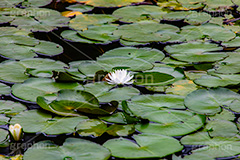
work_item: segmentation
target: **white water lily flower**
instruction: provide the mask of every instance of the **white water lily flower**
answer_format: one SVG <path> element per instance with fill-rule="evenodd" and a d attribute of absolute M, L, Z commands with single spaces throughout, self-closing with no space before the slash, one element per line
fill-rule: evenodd
<path fill-rule="evenodd" d="M 108 75 L 109 78 L 106 78 L 107 82 L 110 84 L 131 84 L 134 82 L 132 81 L 131 81 L 133 77 L 134 76 L 129 74 L 131 73 L 126 72 L 128 71 L 124 69 L 121 69 L 117 70 L 113 71 L 115 72 L 110 72 Z"/>
<path fill-rule="evenodd" d="M 14 126 L 12 125 L 9 126 L 9 130 L 12 136 L 15 141 L 18 141 L 22 139 L 22 128 L 20 124 L 15 124 Z"/>

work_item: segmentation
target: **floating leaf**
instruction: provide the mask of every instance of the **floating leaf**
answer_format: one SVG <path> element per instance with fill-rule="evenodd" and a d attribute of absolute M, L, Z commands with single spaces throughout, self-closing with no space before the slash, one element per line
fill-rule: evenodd
<path fill-rule="evenodd" d="M 0 128 L 0 147 L 6 147 L 9 145 L 7 144 L 9 132 L 7 130 Z"/>
<path fill-rule="evenodd" d="M 198 113 L 202 114 L 206 114 L 213 115 L 221 111 L 221 107 L 230 105 L 232 101 L 240 99 L 240 95 L 228 89 L 224 88 L 219 88 L 215 89 L 211 89 L 207 90 L 205 89 L 201 89 L 194 91 L 185 97 L 185 102 L 184 102 L 186 106 L 187 107 L 192 110 Z"/>
<path fill-rule="evenodd" d="M 84 87 L 86 91 L 91 93 L 95 95 L 101 103 L 102 102 L 119 101 L 131 99 L 134 96 L 139 94 L 139 91 L 136 89 L 132 87 L 126 87 L 116 88 L 110 89 L 114 86 L 106 83 L 102 83 L 100 82 L 98 83 L 92 83 L 85 85 L 84 86 Z"/>
<path fill-rule="evenodd" d="M 96 137 L 100 136 L 107 131 L 107 124 L 99 120 L 95 119 L 90 119 L 92 120 L 86 120 L 81 122 L 77 125 L 76 129 L 79 135 L 85 136 L 89 136 L 92 135 Z"/>
<path fill-rule="evenodd" d="M 82 89 L 82 86 L 77 83 L 58 83 L 51 79 L 37 78 L 30 78 L 23 83 L 21 84 L 17 84 L 13 85 L 12 90 L 12 94 L 17 97 L 24 100 L 34 102 L 36 102 L 36 98 L 39 96 L 44 96 L 50 94 L 56 95 L 55 94 L 55 93 L 62 89 Z"/>
<path fill-rule="evenodd" d="M 109 128 L 108 126 L 107 132 L 109 135 L 116 136 L 127 136 L 134 133 L 135 131 L 134 125 L 122 125 L 115 124 L 111 125 Z"/>
<path fill-rule="evenodd" d="M 225 59 L 216 63 L 215 68 L 217 73 L 224 73 L 228 74 L 233 73 L 239 73 L 240 71 L 240 60 L 239 58 L 240 52 L 233 52 L 228 54 L 230 55 Z"/>
<path fill-rule="evenodd" d="M 213 75 L 209 75 L 203 76 L 200 78 L 194 80 L 195 83 L 202 86 L 209 87 L 222 87 L 230 85 L 236 85 L 240 83 L 240 76 L 239 74 L 231 75 L 215 74 Z"/>
<path fill-rule="evenodd" d="M 97 25 L 97 26 L 105 24 L 112 22 L 113 22 L 118 19 L 116 18 L 115 17 L 111 15 L 99 14 L 89 14 L 91 15 L 85 14 L 81 14 L 83 15 L 79 15 L 75 17 L 75 18 L 71 20 L 69 26 L 74 29 L 77 30 L 84 30 L 88 28 L 90 26 Z"/>
<path fill-rule="evenodd" d="M 79 2 L 84 3 L 88 5 L 91 5 L 95 7 L 119 7 L 129 5 L 132 3 L 142 2 L 144 0 L 126 0 L 122 1 L 116 0 L 107 0 L 109 1 L 101 0 L 76 0 Z"/>
<path fill-rule="evenodd" d="M 195 154 L 201 154 L 208 155 L 211 157 L 217 158 L 220 157 L 228 157 L 233 156 L 239 154 L 240 144 L 239 139 L 234 137 L 229 138 L 223 137 L 212 137 L 214 138 L 209 137 L 208 133 L 203 132 L 199 132 L 191 135 L 186 136 L 181 139 L 181 143 L 185 145 L 201 145 L 205 147 L 203 147 L 192 151 L 194 155 Z"/>
<path fill-rule="evenodd" d="M 27 133 L 33 133 L 40 132 L 52 135 L 54 135 L 66 133 L 71 133 L 75 131 L 75 128 L 78 124 L 80 122 L 89 118 L 85 116 L 75 117 L 68 117 L 70 118 L 56 116 L 53 118 L 51 114 L 48 114 L 42 111 L 36 110 L 30 110 L 28 111 L 22 112 L 11 119 L 10 123 L 13 124 L 19 123 L 23 128 L 23 131 Z"/>
<path fill-rule="evenodd" d="M 182 96 L 174 95 L 166 94 L 168 95 L 160 94 L 155 94 L 153 95 L 141 95 L 133 97 L 128 103 L 128 105 L 133 114 L 137 116 L 141 116 L 149 112 L 161 110 L 159 109 L 163 108 L 184 109 L 185 109 L 185 107 L 183 103 L 184 99 L 184 97 Z"/>
<path fill-rule="evenodd" d="M 150 63 L 142 59 L 133 57 L 123 57 L 120 56 L 116 57 L 99 57 L 97 60 L 98 65 L 105 69 L 103 70 L 110 71 L 115 68 L 126 68 L 133 71 L 139 71 L 148 70 L 154 67 L 153 66 L 151 63 Z"/>
<path fill-rule="evenodd" d="M 107 148 L 111 151 L 113 156 L 115 157 L 127 159 L 131 159 L 150 158 L 160 158 L 179 151 L 183 148 L 177 140 L 171 137 L 161 135 L 151 134 L 142 134 L 138 135 L 133 136 L 136 142 L 135 143 L 127 139 L 121 138 L 113 139 L 109 140 L 102 145 Z"/>
<path fill-rule="evenodd" d="M 105 148 L 100 145 L 97 144 L 83 139 L 75 138 L 67 138 L 63 144 L 62 146 L 58 146 L 48 141 L 42 141 L 37 143 L 27 150 L 24 155 L 24 159 L 26 160 L 30 160 L 34 159 L 36 160 L 40 160 L 44 157 L 49 160 L 64 159 L 74 159 L 79 160 L 77 159 L 91 160 L 95 159 L 102 160 L 107 160 L 110 156 L 110 152 Z"/>
<path fill-rule="evenodd" d="M 120 56 L 127 57 L 138 58 L 142 59 L 151 63 L 154 63 L 156 61 L 161 61 L 165 56 L 163 52 L 159 50 L 151 48 L 146 48 L 148 47 L 143 48 L 127 47 L 119 47 L 121 48 L 116 48 L 111 50 L 104 53 L 101 57 L 116 57 Z"/>
<path fill-rule="evenodd" d="M 183 111 L 169 110 L 165 110 L 150 112 L 149 112 L 141 116 L 142 118 L 147 119 L 155 123 L 139 124 L 135 126 L 137 130 L 143 133 L 149 133 L 165 135 L 170 136 L 178 136 L 185 135 L 192 132 L 196 131 L 204 125 L 204 121 L 201 116 L 199 116 L 187 111 Z"/>
<path fill-rule="evenodd" d="M 5 125 L 9 123 L 7 122 L 11 119 L 10 118 L 3 116 L 5 115 L 0 115 L 0 125 Z"/>
<path fill-rule="evenodd" d="M 213 62 L 218 60 L 222 60 L 224 58 L 228 56 L 227 53 L 223 52 L 212 52 L 214 51 L 218 51 L 222 49 L 222 47 L 217 46 L 219 45 L 209 43 L 191 42 L 192 43 L 188 42 L 190 43 L 185 43 L 168 46 L 165 47 L 165 49 L 169 54 L 170 52 L 170 56 L 176 59 L 181 61 L 192 62 Z"/>
<path fill-rule="evenodd" d="M 194 81 L 188 80 L 180 80 L 178 81 L 174 83 L 173 83 L 171 87 L 167 88 L 166 93 L 178 95 L 185 96 L 198 88 L 197 87 L 193 82 Z"/>
<path fill-rule="evenodd" d="M 172 37 L 169 33 L 173 32 L 178 32 L 179 30 L 179 28 L 172 25 L 164 24 L 160 24 L 155 22 L 151 22 L 146 21 L 142 22 L 136 23 L 131 24 L 123 25 L 118 28 L 118 30 L 114 31 L 114 35 L 121 36 L 121 39 L 129 41 L 138 42 L 142 42 L 146 43 L 151 42 L 164 42 L 168 40 Z"/>
<path fill-rule="evenodd" d="M 15 115 L 27 109 L 28 108 L 24 105 L 18 102 L 16 102 L 5 100 L 0 100 L 0 114 L 4 114 L 10 117 Z"/>
<path fill-rule="evenodd" d="M 161 17 L 167 13 L 167 12 L 162 9 L 161 7 L 148 5 L 140 5 L 138 6 L 133 6 L 123 7 L 118 9 L 113 12 L 113 15 L 119 18 L 121 20 L 119 21 L 128 22 L 136 22 L 144 20 L 153 20 L 158 22 L 163 18 Z"/>
<path fill-rule="evenodd" d="M 8 86 L 2 83 L 0 83 L 0 95 L 9 95 L 11 92 L 11 88 Z"/>

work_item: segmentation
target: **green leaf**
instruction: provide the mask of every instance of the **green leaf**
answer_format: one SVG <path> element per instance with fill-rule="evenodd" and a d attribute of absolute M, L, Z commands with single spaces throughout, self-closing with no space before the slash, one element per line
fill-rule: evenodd
<path fill-rule="evenodd" d="M 32 147 L 27 150 L 24 155 L 24 159 L 27 160 L 31 160 L 33 159 L 38 160 L 42 160 L 42 158 L 50 160 L 65 159 L 74 159 L 78 160 L 82 159 L 87 160 L 91 160 L 95 159 L 102 160 L 107 160 L 110 156 L 110 152 L 105 148 L 98 144 L 83 139 L 75 138 L 67 138 L 63 144 L 62 146 L 58 146 L 48 141 L 42 141 L 37 143 Z"/>
<path fill-rule="evenodd" d="M 206 43 L 194 42 L 188 42 L 190 43 L 185 43 L 172 45 L 170 46 L 166 46 L 165 49 L 170 55 L 171 57 L 181 61 L 192 62 L 213 62 L 218 60 L 222 60 L 224 58 L 228 56 L 225 52 L 212 52 L 214 51 L 218 51 L 222 49 L 223 48 L 218 46 L 218 45 L 205 42 Z"/>
<path fill-rule="evenodd" d="M 69 133 L 75 132 L 75 128 L 78 124 L 78 123 L 87 119 L 89 118 L 85 116 L 73 117 L 65 118 L 67 117 L 61 117 L 55 116 L 53 119 L 52 115 L 38 110 L 30 110 L 28 111 L 22 112 L 11 119 L 10 123 L 13 124 L 19 123 L 22 127 L 24 132 L 29 133 L 33 133 L 40 132 L 52 135 L 56 135 L 60 134 Z"/>
<path fill-rule="evenodd" d="M 24 100 L 34 102 L 36 102 L 36 98 L 39 96 L 44 96 L 50 94 L 56 95 L 55 94 L 55 93 L 62 89 L 82 89 L 82 86 L 77 83 L 58 83 L 51 79 L 39 78 L 30 78 L 23 83 L 21 84 L 17 84 L 13 85 L 12 90 L 12 94 L 17 97 Z"/>
<path fill-rule="evenodd" d="M 25 110 L 27 110 L 27 107 L 24 105 L 18 102 L 16 102 L 5 100 L 0 100 L 0 114 L 5 114 L 7 116 L 11 117 L 16 115 Z"/>
<path fill-rule="evenodd" d="M 136 143 L 133 142 L 127 139 L 121 138 L 113 139 L 109 140 L 102 145 L 107 148 L 111 151 L 113 156 L 115 157 L 127 159 L 153 158 L 157 158 L 164 157 L 178 151 L 182 150 L 183 146 L 181 146 L 179 142 L 175 139 L 171 137 L 161 135 L 151 134 L 142 134 L 138 135 L 134 135 L 133 138 L 135 139 Z"/>
<path fill-rule="evenodd" d="M 155 123 L 140 124 L 140 123 L 135 126 L 137 130 L 143 133 L 149 133 L 165 135 L 170 136 L 178 136 L 185 135 L 192 132 L 196 131 L 204 125 L 204 122 L 201 116 L 199 116 L 187 111 L 181 111 L 171 110 L 165 109 L 167 110 L 156 111 L 147 113 L 142 116 L 141 117 L 150 121 L 154 122 Z"/>
<path fill-rule="evenodd" d="M 95 7 L 119 7 L 129 5 L 132 3 L 142 2 L 144 0 L 126 0 L 122 1 L 116 0 L 107 0 L 109 1 L 101 0 L 76 0 L 79 2 L 84 3 L 88 5 L 91 5 Z"/>
<path fill-rule="evenodd" d="M 184 97 L 182 96 L 174 95 L 166 94 L 168 95 L 160 94 L 156 94 L 152 95 L 141 95 L 133 97 L 128 103 L 128 105 L 133 114 L 137 116 L 142 116 L 147 113 L 149 112 L 161 110 L 159 109 L 163 108 L 182 109 L 185 109 L 184 103 Z"/>
<path fill-rule="evenodd" d="M 211 89 L 207 90 L 205 89 L 201 89 L 194 91 L 188 95 L 186 97 L 184 102 L 187 108 L 188 108 L 199 114 L 204 114 L 213 115 L 221 111 L 221 107 L 229 106 L 234 100 L 238 100 L 240 99 L 240 95 L 228 89 L 224 88 L 218 88 L 216 89 Z"/>

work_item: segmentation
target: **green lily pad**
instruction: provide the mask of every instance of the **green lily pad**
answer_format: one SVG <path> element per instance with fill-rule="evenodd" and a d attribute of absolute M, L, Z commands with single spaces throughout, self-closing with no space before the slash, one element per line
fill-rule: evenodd
<path fill-rule="evenodd" d="M 228 54 L 230 55 L 225 59 L 216 63 L 215 66 L 216 72 L 219 73 L 224 73 L 228 74 L 233 73 L 240 73 L 240 60 L 239 58 L 240 52 L 233 52 Z"/>
<path fill-rule="evenodd" d="M 212 157 L 217 158 L 224 157 L 228 157 L 236 155 L 240 153 L 240 143 L 238 138 L 233 137 L 229 138 L 225 137 L 212 137 L 214 138 L 209 137 L 208 133 L 204 132 L 201 132 L 186 136 L 181 139 L 181 143 L 185 145 L 202 145 L 206 146 L 192 151 L 193 154 L 202 154 L 209 155 Z"/>
<path fill-rule="evenodd" d="M 63 48 L 59 45 L 55 43 L 51 42 L 44 41 L 40 41 L 36 39 L 27 36 L 19 35 L 2 35 L 4 36 L 0 36 L 0 40 L 3 42 L 0 45 L 1 52 L 0 53 L 3 56 L 7 58 L 15 59 L 19 60 L 20 59 L 31 58 L 37 56 L 37 54 L 42 54 L 46 56 L 53 56 L 59 54 L 60 54 L 63 52 Z"/>
<path fill-rule="evenodd" d="M 167 12 L 162 9 L 161 7 L 148 5 L 141 5 L 137 6 L 131 6 L 120 8 L 114 11 L 113 14 L 114 16 L 118 17 L 120 21 L 127 22 L 138 22 L 144 20 L 154 20 L 158 22 L 163 18 L 161 17 L 167 13 Z"/>
<path fill-rule="evenodd" d="M 87 29 L 90 25 L 91 26 L 97 25 L 97 26 L 110 23 L 116 21 L 117 19 L 117 18 L 111 15 L 99 14 L 83 14 L 75 17 L 74 19 L 70 20 L 70 22 L 69 26 L 74 29 L 79 31 Z"/>
<path fill-rule="evenodd" d="M 0 115 L 0 125 L 4 125 L 8 124 L 8 123 L 10 119 L 10 118 L 3 116 L 5 115 Z"/>
<path fill-rule="evenodd" d="M 0 95 L 9 95 L 11 92 L 11 87 L 6 85 L 2 83 L 0 83 Z"/>
<path fill-rule="evenodd" d="M 36 98 L 39 96 L 44 96 L 50 94 L 56 95 L 55 94 L 55 93 L 62 89 L 82 89 L 82 86 L 77 83 L 58 83 L 51 79 L 39 78 L 31 78 L 23 82 L 22 84 L 17 84 L 13 85 L 12 90 L 12 94 L 17 97 L 24 100 L 34 102 L 36 102 Z"/>
<path fill-rule="evenodd" d="M 73 4 L 75 5 L 71 5 L 65 8 L 72 11 L 87 12 L 93 10 L 94 7 L 93 7 L 89 5 L 77 4 Z"/>
<path fill-rule="evenodd" d="M 186 96 L 184 103 L 185 103 L 186 107 L 200 114 L 204 114 L 213 115 L 221 111 L 221 107 L 229 106 L 234 100 L 238 100 L 240 99 L 240 95 L 228 89 L 224 88 L 218 88 L 216 89 L 211 89 L 207 90 L 205 89 L 201 89 L 194 91 L 193 92 Z"/>
<path fill-rule="evenodd" d="M 89 119 L 91 120 L 86 120 L 81 122 L 77 125 L 76 129 L 79 135 L 85 136 L 89 136 L 92 135 L 96 137 L 100 136 L 107 131 L 107 124 L 97 119 Z"/>
<path fill-rule="evenodd" d="M 240 100 L 235 100 L 229 105 L 231 106 L 229 106 L 232 111 L 236 112 L 240 112 Z"/>
<path fill-rule="evenodd" d="M 40 160 L 43 158 L 50 160 L 65 159 L 73 159 L 78 160 L 82 159 L 87 160 L 91 160 L 95 159 L 102 160 L 107 160 L 110 156 L 110 152 L 105 148 L 100 145 L 97 144 L 87 140 L 75 138 L 67 138 L 63 144 L 62 146 L 58 146 L 52 143 L 53 142 L 45 141 L 39 142 L 35 144 L 24 153 L 24 159 L 26 160 L 30 160 L 34 159 L 36 160 Z"/>
<path fill-rule="evenodd" d="M 170 81 L 174 79 L 174 77 L 168 74 L 157 72 L 146 71 L 144 72 L 135 74 L 134 76 L 134 80 L 135 80 L 134 84 L 139 85 L 145 85 L 150 86 L 155 85 L 153 86 L 158 85 L 156 86 L 161 85 L 162 85 L 166 84 L 169 80 Z"/>
<path fill-rule="evenodd" d="M 62 32 L 61 35 L 63 38 L 69 41 L 84 43 L 90 43 L 88 44 L 97 43 L 101 43 L 101 41 L 90 40 L 83 37 L 80 37 L 77 31 L 70 30 L 66 30 Z"/>
<path fill-rule="evenodd" d="M 193 153 L 195 154 L 186 155 L 182 158 L 183 157 L 178 157 L 174 155 L 173 154 L 172 160 L 184 160 L 182 159 L 187 160 L 215 160 L 215 158 L 210 155 L 207 155 L 199 153 Z"/>
<path fill-rule="evenodd" d="M 59 27 L 67 26 L 68 21 L 69 23 L 69 18 L 65 17 L 64 17 L 57 11 L 45 8 L 28 8 L 24 9 L 16 8 L 5 8 L 1 10 L 0 14 L 11 16 L 14 16 L 14 20 L 12 22 L 11 20 L 11 25 L 17 26 L 20 30 L 21 29 L 32 31 L 42 31 L 47 32 Z"/>
<path fill-rule="evenodd" d="M 0 100 L 0 114 L 5 114 L 5 115 L 10 117 L 16 115 L 21 112 L 28 109 L 27 108 L 25 105 L 24 105 L 18 102 L 16 102 L 5 100 Z"/>
<path fill-rule="evenodd" d="M 109 127 L 108 128 L 107 132 L 109 135 L 116 136 L 127 136 L 134 133 L 135 131 L 134 125 L 122 125 L 114 124 Z"/>
<path fill-rule="evenodd" d="M 22 127 L 24 132 L 29 133 L 33 133 L 40 132 L 45 133 L 51 135 L 56 135 L 66 133 L 70 133 L 75 132 L 75 128 L 78 124 L 80 122 L 89 118 L 85 116 L 73 117 L 65 118 L 67 117 L 60 117 L 56 116 L 53 118 L 51 114 L 48 114 L 42 111 L 36 110 L 30 110 L 28 111 L 22 112 L 11 119 L 10 123 L 13 124 L 19 123 Z"/>
<path fill-rule="evenodd" d="M 165 135 L 170 136 L 178 136 L 185 135 L 192 132 L 196 131 L 204 125 L 204 121 L 201 116 L 193 114 L 193 113 L 186 111 L 182 111 L 170 110 L 166 109 L 166 110 L 155 111 L 153 112 L 149 112 L 141 116 L 142 118 L 147 119 L 155 123 L 139 124 L 135 126 L 137 130 L 143 133 L 149 133 Z"/>
<path fill-rule="evenodd" d="M 141 95 L 133 97 L 128 103 L 128 106 L 135 116 L 141 116 L 149 112 L 161 110 L 159 109 L 163 108 L 182 109 L 185 109 L 184 103 L 184 97 L 182 96 L 174 95 L 166 94 L 168 95 L 160 94 L 156 94 L 152 95 Z"/>
<path fill-rule="evenodd" d="M 193 81 L 189 80 L 178 80 L 180 81 L 175 81 L 177 82 L 173 83 L 171 87 L 167 88 L 166 93 L 171 94 L 179 95 L 184 96 L 185 96 L 193 91 L 195 91 L 197 89 L 197 85 L 194 84 Z"/>
<path fill-rule="evenodd" d="M 100 70 L 104 70 L 104 67 L 96 61 L 92 60 L 84 60 L 86 61 L 82 61 L 76 62 L 78 70 L 81 74 L 83 74 L 88 77 L 94 77 L 96 72 Z"/>
<path fill-rule="evenodd" d="M 153 66 L 151 63 L 150 63 L 142 59 L 133 57 L 123 57 L 120 56 L 116 57 L 99 57 L 97 60 L 98 65 L 105 69 L 103 70 L 110 71 L 115 68 L 126 68 L 133 71 L 139 71 L 148 70 L 154 67 Z"/>
<path fill-rule="evenodd" d="M 185 43 L 168 46 L 165 47 L 165 49 L 169 54 L 170 52 L 170 56 L 176 59 L 181 61 L 192 62 L 212 62 L 220 60 L 228 56 L 227 53 L 223 52 L 212 52 L 214 51 L 218 51 L 222 49 L 223 48 L 218 46 L 218 45 L 205 42 L 206 43 L 196 42 L 188 42 L 190 43 Z"/>
<path fill-rule="evenodd" d="M 99 26 L 89 26 L 87 30 L 79 31 L 78 32 L 78 33 L 80 36 L 90 40 L 99 41 L 99 43 L 110 43 L 112 41 L 116 40 L 120 38 L 120 36 L 113 35 L 113 33 L 117 28 L 119 26 L 115 25 L 103 25 Z"/>
<path fill-rule="evenodd" d="M 171 35 L 169 35 L 169 32 L 178 32 L 179 30 L 179 28 L 175 26 L 166 24 L 160 24 L 155 22 L 151 22 L 146 21 L 142 22 L 136 23 L 131 24 L 123 25 L 118 28 L 118 30 L 114 31 L 114 35 L 121 36 L 121 39 L 129 41 L 138 42 L 142 42 L 146 43 L 153 42 L 164 42 L 171 39 Z"/>
<path fill-rule="evenodd" d="M 51 0 L 40 0 L 42 1 L 34 0 L 26 0 L 28 1 L 23 1 L 23 3 L 21 5 L 25 7 L 38 7 L 45 6 L 51 3 L 53 1 Z"/>
<path fill-rule="evenodd" d="M 154 63 L 156 61 L 161 61 L 165 56 L 163 52 L 159 50 L 145 47 L 145 48 L 126 47 L 125 47 L 119 47 L 121 48 L 116 48 L 111 50 L 104 53 L 101 57 L 116 57 L 120 56 L 127 57 L 138 58 L 142 59 L 151 63 Z"/>
<path fill-rule="evenodd" d="M 0 79 L 7 82 L 11 82 L 15 83 L 22 82 L 29 78 L 29 74 L 30 75 L 38 77 L 50 77 L 53 75 L 52 71 L 55 70 L 60 70 L 64 71 L 64 67 L 67 67 L 67 65 L 62 62 L 49 59 L 45 58 L 29 58 L 31 59 L 26 59 L 19 61 L 5 61 L 0 64 Z"/>
<path fill-rule="evenodd" d="M 213 116 L 209 116 L 208 119 L 212 121 L 213 120 L 223 120 L 230 121 L 234 121 L 235 117 L 235 116 L 232 112 L 225 109 L 224 108 L 222 112 L 217 114 Z M 232 102 L 230 106 L 233 104 Z"/>
<path fill-rule="evenodd" d="M 127 124 L 127 120 L 125 116 L 122 112 L 118 112 L 113 114 L 110 116 L 104 116 L 98 117 L 99 119 L 112 123 L 123 124 Z"/>
<path fill-rule="evenodd" d="M 31 32 L 30 31 L 22 30 L 19 29 L 14 27 L 0 27 L 0 35 L 3 35 L 1 36 L 6 35 L 16 35 L 29 36 Z"/>
<path fill-rule="evenodd" d="M 240 44 L 240 37 L 236 37 L 236 38 L 231 40 L 227 42 L 221 43 L 221 45 L 223 45 L 225 47 L 239 47 L 240 46 L 239 42 Z"/>
<path fill-rule="evenodd" d="M 132 3 L 142 2 L 144 0 L 126 0 L 122 1 L 116 0 L 107 0 L 109 1 L 101 0 L 76 0 L 79 2 L 84 3 L 88 5 L 91 5 L 95 7 L 119 7 L 129 5 Z"/>
<path fill-rule="evenodd" d="M 215 75 L 209 75 L 203 76 L 200 78 L 194 80 L 195 83 L 202 86 L 209 87 L 223 87 L 231 85 L 238 85 L 240 82 L 240 76 L 239 74 L 229 75 L 217 74 L 213 74 Z"/>
<path fill-rule="evenodd" d="M 39 97 L 37 98 L 37 102 L 42 108 L 57 114 L 65 116 L 79 116 L 78 112 L 82 112 L 90 114 L 107 115 L 113 113 L 117 108 L 118 103 L 111 101 L 109 105 L 102 108 L 99 107 L 99 102 L 97 98 L 92 94 L 88 92 L 80 90 L 76 90 L 64 89 L 66 90 L 61 90 L 59 91 L 57 96 L 53 97 L 50 96 L 50 100 L 48 100 L 49 96 L 48 95 L 44 97 Z"/>
<path fill-rule="evenodd" d="M 7 130 L 0 128 L 0 147 L 7 147 L 8 145 L 7 144 L 9 132 Z"/>
<path fill-rule="evenodd" d="M 206 37 L 212 40 L 217 41 L 221 41 L 226 42 L 230 40 L 235 38 L 236 36 L 236 34 L 232 31 L 229 29 L 223 27 L 219 25 L 210 23 L 209 23 L 198 26 L 188 26 L 182 27 L 181 36 L 184 36 L 187 40 L 188 41 L 196 40 L 198 39 L 202 39 Z M 223 34 L 218 34 L 221 33 Z"/>
<path fill-rule="evenodd" d="M 214 120 L 212 121 L 208 121 L 205 127 L 205 131 L 207 131 L 211 137 L 234 137 L 238 132 L 237 126 L 232 122 L 225 120 Z"/>
<path fill-rule="evenodd" d="M 121 138 L 113 139 L 109 140 L 102 145 L 107 148 L 111 151 L 113 156 L 115 157 L 127 159 L 154 158 L 158 158 L 166 156 L 178 151 L 182 150 L 183 146 L 181 146 L 179 142 L 175 139 L 171 137 L 161 135 L 151 134 L 142 134 L 138 135 L 133 136 L 136 142 L 135 143 L 127 139 Z"/>
<path fill-rule="evenodd" d="M 167 14 L 163 15 L 163 19 L 165 20 L 172 21 L 176 21 L 183 20 L 188 23 L 194 25 L 198 25 L 206 22 L 210 20 L 211 19 L 211 15 L 208 15 L 210 14 L 204 12 L 188 11 L 178 11 L 174 12 L 171 12 Z"/>
<path fill-rule="evenodd" d="M 97 83 L 90 83 L 86 85 L 84 85 L 85 91 L 89 92 L 96 96 L 100 102 L 109 102 L 114 100 L 115 101 L 119 101 L 131 99 L 134 96 L 138 95 L 140 92 L 136 89 L 132 87 L 125 87 L 110 89 L 114 86 L 106 83 L 99 82 Z"/>

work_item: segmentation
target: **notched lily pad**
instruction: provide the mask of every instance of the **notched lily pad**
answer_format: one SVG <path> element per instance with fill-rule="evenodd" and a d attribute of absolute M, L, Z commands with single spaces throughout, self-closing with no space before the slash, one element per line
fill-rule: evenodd
<path fill-rule="evenodd" d="M 205 89 L 201 89 L 194 91 L 186 96 L 184 102 L 186 106 L 186 107 L 194 111 L 195 112 L 202 114 L 213 115 L 221 111 L 221 107 L 228 107 L 234 100 L 238 100 L 240 99 L 240 95 L 228 89 L 224 88 L 218 88 L 216 89 L 211 89 L 207 90 Z"/>
<path fill-rule="evenodd" d="M 144 0 L 126 0 L 122 1 L 116 0 L 107 0 L 109 1 L 101 0 L 76 0 L 79 2 L 84 3 L 88 5 L 91 5 L 95 7 L 119 7 L 129 5 L 133 3 L 141 2 Z"/>
<path fill-rule="evenodd" d="M 178 151 L 182 150 L 183 146 L 175 139 L 171 137 L 161 135 L 151 134 L 142 134 L 138 135 L 133 136 L 136 142 L 135 143 L 127 139 L 123 138 L 111 139 L 104 143 L 103 146 L 107 148 L 111 151 L 113 156 L 115 157 L 127 159 L 131 159 L 152 158 L 158 158 L 166 156 Z"/>
<path fill-rule="evenodd" d="M 91 160 L 96 159 L 101 160 L 105 160 L 109 159 L 110 155 L 111 155 L 108 149 L 107 149 L 100 145 L 87 140 L 76 138 L 67 138 L 63 144 L 62 146 L 58 146 L 53 143 L 49 141 L 42 141 L 37 143 L 27 150 L 24 155 L 24 159 L 26 160 L 30 160 L 34 159 L 36 160 L 40 160 L 44 157 L 49 160 L 64 159 L 74 159 L 78 160 L 82 159 L 87 160 Z"/>

